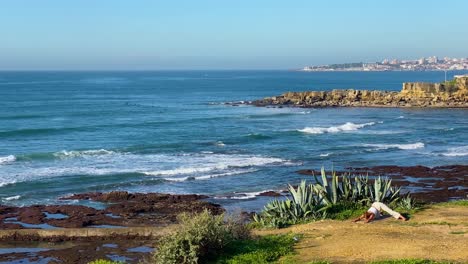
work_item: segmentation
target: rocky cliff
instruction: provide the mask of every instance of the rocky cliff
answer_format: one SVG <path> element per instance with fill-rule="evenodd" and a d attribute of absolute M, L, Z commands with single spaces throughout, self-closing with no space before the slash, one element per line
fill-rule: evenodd
<path fill-rule="evenodd" d="M 319 91 L 295 92 L 288 92 L 282 95 L 274 97 L 268 97 L 263 99 L 250 102 L 248 103 L 258 106 L 285 106 L 308 107 L 333 107 L 337 106 L 348 107 L 445 107 L 457 107 L 468 108 L 468 76 L 463 76 L 457 78 L 452 81 L 444 83 L 423 83 L 419 82 L 411 83 L 403 83 L 403 87 L 400 92 L 367 90 L 355 90 L 351 89 L 345 90 Z"/>

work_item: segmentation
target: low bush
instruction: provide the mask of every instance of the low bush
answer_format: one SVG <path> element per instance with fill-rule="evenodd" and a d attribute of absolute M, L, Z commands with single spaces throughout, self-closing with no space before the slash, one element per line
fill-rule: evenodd
<path fill-rule="evenodd" d="M 206 209 L 202 213 L 194 215 L 185 213 L 179 216 L 179 225 L 177 231 L 162 238 L 154 256 L 154 262 L 164 264 L 196 263 L 200 263 L 206 260 L 230 243 L 237 240 L 249 238 L 250 233 L 246 226 L 239 220 L 234 220 L 231 218 L 225 222 L 224 215 L 214 215 Z"/>

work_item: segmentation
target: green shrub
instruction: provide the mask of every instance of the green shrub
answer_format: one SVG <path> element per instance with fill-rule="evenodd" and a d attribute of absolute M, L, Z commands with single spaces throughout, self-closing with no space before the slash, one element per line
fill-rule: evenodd
<path fill-rule="evenodd" d="M 294 250 L 293 247 L 298 238 L 292 234 L 287 234 L 285 235 L 269 235 L 260 237 L 255 239 L 245 240 L 239 240 L 232 243 L 226 247 L 221 256 L 220 256 L 212 263 L 229 264 L 255 264 L 272 263 L 278 260 L 280 257 L 292 254 Z"/>
<path fill-rule="evenodd" d="M 168 264 L 191 263 L 198 263 L 203 261 L 210 257 L 210 253 L 216 252 L 220 250 L 230 243 L 240 239 L 245 239 L 249 237 L 250 233 L 246 226 L 239 221 L 230 219 L 224 222 L 224 215 L 214 215 L 206 209 L 204 212 L 195 215 L 186 213 L 179 216 L 179 225 L 177 231 L 162 238 L 154 256 L 155 263 Z"/>

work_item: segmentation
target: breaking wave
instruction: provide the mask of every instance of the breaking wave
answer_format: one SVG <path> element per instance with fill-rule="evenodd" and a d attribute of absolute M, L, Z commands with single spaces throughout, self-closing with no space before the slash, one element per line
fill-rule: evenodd
<path fill-rule="evenodd" d="M 455 157 L 464 156 L 468 156 L 468 145 L 464 146 L 449 148 L 447 152 L 446 153 L 442 153 L 441 155 L 449 157 Z"/>
<path fill-rule="evenodd" d="M 144 174 L 154 176 L 169 176 L 189 174 L 197 174 L 209 172 L 214 171 L 221 171 L 229 169 L 249 167 L 284 163 L 287 161 L 277 158 L 266 157 L 243 155 L 230 155 L 218 154 L 213 156 L 212 160 L 208 159 L 202 163 L 194 164 L 197 166 L 179 167 L 174 169 L 143 172 Z"/>
<path fill-rule="evenodd" d="M 312 134 L 334 133 L 344 132 L 349 131 L 355 131 L 364 127 L 369 126 L 375 125 L 375 122 L 372 122 L 360 124 L 356 124 L 351 122 L 348 122 L 342 125 L 327 127 L 307 127 L 303 129 L 297 130 L 300 132 Z"/>
<path fill-rule="evenodd" d="M 207 180 L 209 179 L 222 177 L 236 175 L 249 173 L 259 171 L 256 169 L 248 169 L 244 170 L 239 170 L 231 172 L 210 174 L 201 176 L 191 176 L 179 178 L 171 178 L 173 177 L 164 178 L 164 180 L 169 181 L 173 181 L 178 182 L 194 180 Z"/>
<path fill-rule="evenodd" d="M 95 175 L 103 176 L 112 175 L 134 174 L 138 176 L 158 176 L 162 179 L 174 178 L 174 181 L 178 181 L 194 179 L 200 180 L 252 172 L 260 167 L 281 165 L 286 166 L 297 165 L 290 161 L 279 158 L 256 155 L 238 154 L 218 154 L 210 152 L 167 154 L 139 154 L 127 152 L 119 152 L 101 149 L 97 150 L 71 151 L 63 151 L 48 155 L 53 159 L 44 161 L 30 160 L 21 164 L 3 167 L 0 174 L 0 187 L 11 183 L 31 181 L 62 176 Z"/>
<path fill-rule="evenodd" d="M 407 150 L 420 149 L 425 147 L 425 144 L 421 142 L 416 142 L 418 143 L 404 144 L 365 144 L 362 146 L 366 147 L 370 147 L 376 150 L 396 149 Z"/>
<path fill-rule="evenodd" d="M 16 157 L 13 155 L 9 155 L 7 156 L 1 156 L 0 159 L 0 165 L 11 163 L 15 161 L 16 161 Z"/>
<path fill-rule="evenodd" d="M 19 195 L 15 195 L 17 196 L 14 196 L 2 198 L 2 200 L 7 201 L 17 200 L 21 198 L 21 196 Z"/>
<path fill-rule="evenodd" d="M 108 155 L 115 154 L 115 153 L 116 152 L 103 149 L 97 149 L 99 150 L 94 150 L 74 151 L 69 151 L 63 150 L 59 152 L 54 153 L 53 156 L 60 158 L 72 158 L 88 156 Z"/>
<path fill-rule="evenodd" d="M 235 193 L 231 195 L 219 196 L 212 197 L 215 199 L 224 199 L 241 200 L 245 200 L 254 199 L 259 196 L 263 193 L 272 191 L 275 192 L 277 191 L 269 189 L 268 190 L 264 190 L 257 192 L 251 192 Z"/>

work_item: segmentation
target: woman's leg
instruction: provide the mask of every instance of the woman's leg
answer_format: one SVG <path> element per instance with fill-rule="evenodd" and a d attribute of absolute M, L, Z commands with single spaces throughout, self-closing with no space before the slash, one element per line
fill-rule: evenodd
<path fill-rule="evenodd" d="M 401 214 L 395 211 L 391 210 L 388 206 L 383 203 L 379 202 L 376 202 L 371 205 L 380 211 L 384 211 L 391 215 L 392 216 L 396 219 L 397 219 L 401 218 Z"/>

